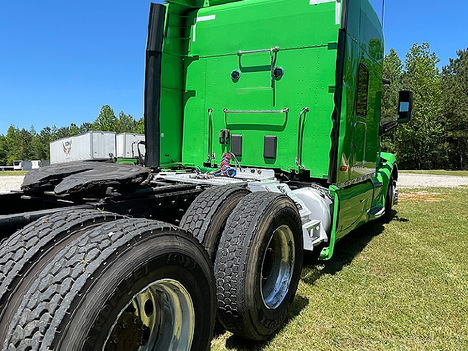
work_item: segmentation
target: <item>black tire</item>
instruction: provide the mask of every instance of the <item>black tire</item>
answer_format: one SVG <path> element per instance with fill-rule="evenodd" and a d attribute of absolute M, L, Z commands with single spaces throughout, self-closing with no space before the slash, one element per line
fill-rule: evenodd
<path fill-rule="evenodd" d="M 281 327 L 286 318 L 297 289 L 303 260 L 303 242 L 301 220 L 298 210 L 292 199 L 285 195 L 265 192 L 255 192 L 243 198 L 229 218 L 220 240 L 215 262 L 215 271 L 218 305 L 218 316 L 225 328 L 244 339 L 259 340 L 267 339 Z M 282 259 L 287 261 L 281 265 Z M 277 284 L 279 278 L 282 284 Z"/>
<path fill-rule="evenodd" d="M 210 343 L 216 310 L 213 272 L 211 263 L 205 251 L 195 238 L 176 227 L 161 222 L 137 219 L 124 219 L 103 224 L 84 233 L 72 243 L 61 250 L 39 275 L 28 291 L 22 292 L 24 296 L 17 312 L 8 325 L 8 336 L 3 345 L 3 349 L 14 350 L 124 350 L 136 350 L 154 336 L 159 343 L 154 349 L 162 350 L 177 349 L 174 339 L 191 346 L 191 350 L 207 350 Z M 180 339 L 170 337 L 180 329 Z M 164 340 L 161 335 L 170 338 Z"/>
<path fill-rule="evenodd" d="M 383 218 L 385 222 L 389 222 L 393 219 L 394 215 L 393 207 L 394 197 L 394 193 L 396 186 L 396 181 L 392 175 L 389 180 L 389 185 L 388 183 L 385 201 L 385 212 Z"/>
<path fill-rule="evenodd" d="M 95 210 L 67 210 L 57 214 L 45 216 L 30 224 L 18 231 L 1 243 L 0 250 L 0 325 L 5 325 L 5 321 L 10 320 L 18 307 L 21 300 L 21 292 L 27 291 L 41 270 L 53 259 L 54 255 L 84 232 L 90 228 L 123 217 L 114 214 Z M 6 335 L 6 328 L 0 328 L 0 346 Z"/>
<path fill-rule="evenodd" d="M 215 255 L 221 235 L 226 223 L 228 217 L 232 212 L 236 206 L 250 191 L 245 188 L 228 186 L 216 186 L 206 190 L 197 197 L 192 203 L 182 218 L 179 226 L 183 229 L 191 233 L 201 242 L 207 251 L 211 259 L 214 261 Z"/>

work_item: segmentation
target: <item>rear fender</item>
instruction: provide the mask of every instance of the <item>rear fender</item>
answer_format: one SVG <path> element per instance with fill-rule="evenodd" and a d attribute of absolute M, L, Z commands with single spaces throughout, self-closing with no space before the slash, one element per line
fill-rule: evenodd
<path fill-rule="evenodd" d="M 381 200 L 379 201 L 384 207 L 386 198 L 387 191 L 389 184 L 391 178 L 396 181 L 398 180 L 398 169 L 395 155 L 390 153 L 381 152 L 379 156 L 379 160 L 377 169 L 376 174 L 377 181 L 383 183 Z M 374 197 L 374 201 L 377 200 L 377 197 Z"/>
<path fill-rule="evenodd" d="M 391 177 L 396 181 L 398 178 L 398 171 L 395 154 L 381 152 L 379 156 L 378 166 L 376 170 L 376 174 L 372 181 L 374 184 L 374 199 L 372 207 L 378 207 L 383 208 L 385 205 L 386 196 Z M 340 205 L 338 193 L 340 189 L 332 184 L 329 188 L 329 194 L 334 198 L 333 207 L 333 212 L 329 246 L 323 249 L 320 255 L 320 260 L 328 260 L 332 257 L 336 240 L 336 235 Z"/>

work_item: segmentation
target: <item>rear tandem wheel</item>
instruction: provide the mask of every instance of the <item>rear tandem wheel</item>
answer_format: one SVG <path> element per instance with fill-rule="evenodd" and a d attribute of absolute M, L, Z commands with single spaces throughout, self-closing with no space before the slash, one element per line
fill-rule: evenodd
<path fill-rule="evenodd" d="M 171 225 L 156 221 L 136 219 L 121 219 L 92 228 L 57 253 L 38 275 L 27 291 L 16 291 L 22 296 L 18 309 L 11 319 L 3 324 L 8 331 L 2 347 L 9 350 L 141 350 L 207 350 L 211 339 L 216 307 L 212 266 L 204 248 L 190 235 Z"/>
<path fill-rule="evenodd" d="M 48 262 L 52 260 L 55 254 L 87 230 L 103 223 L 116 220 L 123 217 L 112 213 L 93 210 L 67 210 L 56 214 L 45 216 L 31 223 L 4 240 L 0 246 L 0 325 L 4 326 L 12 317 L 19 305 L 22 294 L 28 290 L 33 282 Z M 0 347 L 6 336 L 7 328 L 0 328 Z"/>
<path fill-rule="evenodd" d="M 296 292 L 301 272 L 303 257 L 303 242 L 301 220 L 297 207 L 291 198 L 286 195 L 266 192 L 255 192 L 244 197 L 229 217 L 222 235 L 216 255 L 215 267 L 218 307 L 218 316 L 226 329 L 243 338 L 254 340 L 263 340 L 268 338 L 278 330 L 284 322 Z"/>

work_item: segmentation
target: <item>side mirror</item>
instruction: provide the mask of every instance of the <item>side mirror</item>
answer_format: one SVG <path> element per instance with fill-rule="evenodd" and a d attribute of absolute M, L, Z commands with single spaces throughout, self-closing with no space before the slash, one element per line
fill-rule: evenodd
<path fill-rule="evenodd" d="M 413 96 L 413 92 L 408 90 L 403 90 L 399 92 L 398 116 L 397 120 L 398 124 L 410 122 L 412 118 Z"/>

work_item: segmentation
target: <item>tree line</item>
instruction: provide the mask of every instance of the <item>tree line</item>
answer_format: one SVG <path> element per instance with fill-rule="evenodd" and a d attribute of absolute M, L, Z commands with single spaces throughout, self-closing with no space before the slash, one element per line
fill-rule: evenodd
<path fill-rule="evenodd" d="M 414 44 L 406 56 L 404 64 L 393 49 L 384 59 L 383 76 L 391 81 L 391 86 L 383 88 L 382 97 L 382 120 L 393 120 L 397 110 L 398 92 L 401 88 L 414 91 L 413 119 L 411 123 L 399 126 L 395 131 L 383 138 L 383 148 L 397 155 L 398 164 L 401 169 L 468 169 L 468 48 L 458 51 L 456 59 L 450 59 L 449 64 L 440 71 L 437 66 L 439 59 L 435 53 L 431 51 L 429 43 Z"/>
<path fill-rule="evenodd" d="M 411 123 L 399 126 L 396 130 L 384 136 L 382 140 L 382 149 L 396 153 L 400 169 L 468 169 L 468 48 L 458 51 L 456 59 L 451 59 L 448 65 L 439 70 L 437 65 L 440 60 L 427 43 L 413 45 L 407 54 L 404 64 L 393 48 L 383 61 L 383 77 L 389 79 L 391 84 L 382 88 L 382 121 L 395 119 L 396 115 L 399 90 L 406 89 L 414 91 L 414 100 L 413 119 Z M 104 104 L 98 117 L 91 123 L 84 123 L 80 126 L 72 124 L 68 127 L 47 127 L 38 132 L 32 127 L 28 130 L 10 127 L 6 135 L 0 135 L 0 165 L 11 165 L 15 159 L 49 159 L 49 143 L 54 140 L 84 133 L 91 130 L 123 132 L 144 133 L 144 118 L 136 119 L 122 111 L 116 116 L 110 106 Z"/>
<path fill-rule="evenodd" d="M 88 122 L 83 123 L 79 126 L 73 123 L 69 126 L 59 128 L 55 126 L 43 128 L 39 133 L 32 126 L 29 130 L 16 128 L 12 124 L 5 135 L 0 134 L 0 165 L 12 165 L 14 160 L 46 160 L 50 158 L 49 151 L 49 143 L 55 140 L 85 133 L 89 131 L 114 131 L 118 133 L 122 133 L 126 132 L 133 133 L 144 133 L 144 119 L 141 118 L 137 120 L 132 116 L 121 111 L 117 118 L 112 108 L 108 104 L 101 107 L 99 115 L 92 123 Z"/>

